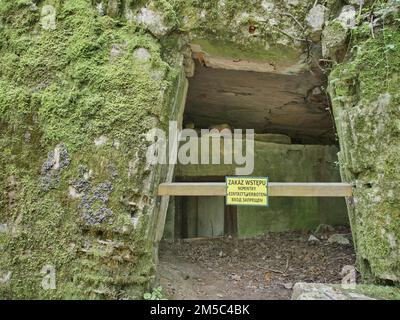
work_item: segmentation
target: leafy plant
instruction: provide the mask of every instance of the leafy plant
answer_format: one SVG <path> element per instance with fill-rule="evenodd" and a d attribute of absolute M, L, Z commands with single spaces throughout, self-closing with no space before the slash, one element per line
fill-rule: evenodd
<path fill-rule="evenodd" d="M 145 301 L 146 300 L 167 300 L 164 296 L 163 292 L 163 288 L 160 286 L 158 287 L 153 289 L 153 290 L 150 294 L 150 292 L 145 293 L 143 297 Z"/>

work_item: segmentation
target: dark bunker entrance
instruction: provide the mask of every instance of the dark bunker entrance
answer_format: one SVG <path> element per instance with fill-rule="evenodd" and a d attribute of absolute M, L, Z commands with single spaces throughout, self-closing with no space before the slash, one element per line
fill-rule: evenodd
<path fill-rule="evenodd" d="M 159 268 L 160 283 L 167 295 L 175 299 L 290 299 L 295 282 L 341 283 L 343 266 L 355 264 L 346 205 L 344 197 L 271 197 L 269 207 L 238 206 L 226 206 L 224 196 L 171 196 L 164 231 L 164 241 L 160 243 Z M 189 79 L 189 86 L 183 118 L 183 127 L 193 129 L 199 132 L 203 129 L 231 130 L 240 129 L 254 129 L 254 169 L 251 176 L 268 176 L 271 182 L 327 182 L 341 182 L 337 155 L 339 151 L 329 99 L 325 91 L 326 81 L 317 70 L 304 70 L 294 65 L 273 66 L 268 63 L 203 55 L 200 47 L 192 46 L 193 56 L 196 60 L 194 71 Z M 179 164 L 175 166 L 174 183 L 203 183 L 224 182 L 226 176 L 236 176 L 236 164 L 208 164 Z M 328 239 L 338 237 L 347 244 L 332 242 Z M 221 159 L 225 152 L 221 137 Z"/>
<path fill-rule="evenodd" d="M 183 127 L 194 129 L 200 134 L 201 129 L 233 130 L 238 129 L 254 129 L 254 169 L 251 176 L 268 176 L 271 182 L 341 182 L 337 160 L 338 144 L 335 138 L 335 129 L 328 96 L 325 92 L 325 81 L 310 71 L 295 73 L 281 73 L 237 70 L 236 66 L 208 67 L 196 60 L 194 76 L 189 79 L 189 88 L 183 120 Z M 226 206 L 224 197 L 192 197 L 171 197 L 164 234 L 165 239 L 210 238 L 229 236 L 241 238 L 249 238 L 271 232 L 306 230 L 313 230 L 321 224 L 334 225 L 348 225 L 347 209 L 344 198 L 272 198 L 268 208 L 260 207 L 244 207 Z M 235 164 L 225 164 L 178 164 L 175 169 L 175 182 L 225 182 L 225 176 L 235 175 Z M 221 149 L 221 160 L 225 156 Z"/>

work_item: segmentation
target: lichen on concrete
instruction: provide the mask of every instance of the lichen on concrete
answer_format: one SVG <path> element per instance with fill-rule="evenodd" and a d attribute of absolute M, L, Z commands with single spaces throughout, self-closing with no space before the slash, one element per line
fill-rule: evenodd
<path fill-rule="evenodd" d="M 388 3 L 381 3 L 373 9 L 368 7 L 382 21 L 372 30 L 362 19 L 353 31 L 349 54 L 345 60 L 336 66 L 330 76 L 330 89 L 341 148 L 339 155 L 343 179 L 355 184 L 354 199 L 348 199 L 349 212 L 358 258 L 359 268 L 366 280 L 399 285 L 400 279 L 400 240 L 399 236 L 400 218 L 400 206 L 396 197 L 400 190 L 398 186 L 400 168 L 398 164 L 399 146 L 399 109 L 398 72 L 400 65 L 399 49 L 400 44 L 398 18 L 398 4 L 390 0 Z"/>
<path fill-rule="evenodd" d="M 152 194 L 143 195 L 144 190 L 152 190 L 163 176 L 162 170 L 149 181 L 143 158 L 139 164 L 135 176 L 128 176 L 128 164 L 136 153 L 142 153 L 146 146 L 140 136 L 148 130 L 168 120 L 171 102 L 175 99 L 176 80 L 180 72 L 180 66 L 167 63 L 163 60 L 160 42 L 134 23 L 119 22 L 116 7 L 103 6 L 106 14 L 102 15 L 88 0 L 63 1 L 4 1 L 0 2 L 1 36 L 0 57 L 2 61 L 0 76 L 0 147 L 1 152 L 0 163 L 0 225 L 5 226 L 0 234 L 0 273 L 12 275 L 6 285 L 0 284 L 0 298 L 65 298 L 81 299 L 86 298 L 133 299 L 142 297 L 154 277 L 155 269 L 155 253 L 148 229 L 155 218 L 156 197 Z M 42 268 L 47 265 L 53 266 L 56 273 L 56 290 L 47 290 L 41 286 L 43 277 Z M 43 22 L 42 8 L 47 5 L 52 6 L 56 15 L 55 28 L 46 28 Z M 146 50 L 151 56 L 144 64 L 134 53 L 137 49 Z M 107 137 L 107 142 L 95 145 L 95 141 L 102 136 Z M 141 210 L 133 209 L 131 204 L 138 199 Z M 133 213 L 140 220 L 137 224 L 132 223 Z"/>
<path fill-rule="evenodd" d="M 211 43 L 229 43 L 237 52 L 221 53 L 230 56 L 262 57 L 273 62 L 282 58 L 311 63 L 312 53 L 319 50 L 319 43 L 311 45 L 305 20 L 315 0 L 285 1 L 272 0 L 256 1 L 203 1 L 41 0 L 2 0 L 0 4 L 0 58 L 2 62 L 0 78 L 0 276 L 8 280 L 0 285 L 0 298 L 139 299 L 154 279 L 158 239 L 165 221 L 160 206 L 165 206 L 155 194 L 157 184 L 171 176 L 171 168 L 147 166 L 144 157 L 146 146 L 140 135 L 157 126 L 165 129 L 169 119 L 178 119 L 186 85 L 183 70 L 191 59 L 188 42 L 207 39 Z M 356 27 L 349 26 L 334 44 L 327 46 L 330 59 L 337 61 L 330 76 L 330 90 L 341 147 L 340 159 L 343 179 L 356 184 L 354 201 L 349 200 L 348 205 L 360 268 L 365 278 L 399 284 L 399 252 L 399 204 L 396 196 L 399 192 L 399 96 L 397 87 L 399 64 L 398 4 L 394 1 L 377 1 L 373 8 L 366 2 L 356 20 Z M 329 28 L 344 27 L 337 19 L 340 15 L 342 1 L 325 1 L 327 20 L 323 37 L 329 45 Z M 56 270 L 57 287 L 54 291 L 41 288 L 42 267 L 51 264 Z M 378 21 L 372 31 L 368 18 L 372 9 Z M 106 143 L 95 143 L 100 137 L 107 137 Z"/>

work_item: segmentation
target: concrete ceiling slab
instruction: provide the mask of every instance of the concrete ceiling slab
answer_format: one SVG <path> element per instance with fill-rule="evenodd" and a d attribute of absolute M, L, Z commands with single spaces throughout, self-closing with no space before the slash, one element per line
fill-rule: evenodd
<path fill-rule="evenodd" d="M 207 128 L 211 126 L 226 123 L 234 128 L 247 129 L 255 129 L 256 133 L 274 133 L 285 134 L 291 137 L 293 141 L 300 141 L 300 143 L 325 144 L 335 144 L 335 138 L 333 122 L 329 111 L 327 97 L 321 90 L 322 80 L 309 71 L 291 75 L 269 72 L 241 71 L 207 67 L 196 61 L 196 67 L 194 77 L 190 78 L 190 82 L 185 114 L 185 121 L 194 122 L 196 128 Z"/>

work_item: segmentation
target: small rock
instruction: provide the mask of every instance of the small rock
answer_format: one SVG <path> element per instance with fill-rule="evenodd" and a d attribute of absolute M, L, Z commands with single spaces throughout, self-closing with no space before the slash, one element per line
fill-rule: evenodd
<path fill-rule="evenodd" d="M 162 16 L 158 13 L 152 10 L 145 7 L 141 9 L 139 13 L 136 17 L 136 21 L 139 23 L 144 25 L 154 36 L 159 37 L 163 36 L 164 35 L 169 32 L 170 28 L 164 23 L 164 20 Z"/>
<path fill-rule="evenodd" d="M 42 28 L 45 30 L 55 30 L 56 28 L 56 8 L 51 5 L 44 5 L 42 8 L 41 12 L 41 16 L 40 20 Z"/>
<path fill-rule="evenodd" d="M 6 224 L 0 224 L 0 233 L 7 233 L 8 231 L 8 225 Z"/>
<path fill-rule="evenodd" d="M 159 70 L 153 70 L 150 72 L 150 76 L 152 80 L 156 81 L 160 81 L 164 78 L 165 74 L 163 71 Z"/>
<path fill-rule="evenodd" d="M 150 60 L 151 58 L 151 53 L 145 48 L 136 48 L 133 53 L 133 57 L 137 60 L 142 62 L 146 62 Z"/>
<path fill-rule="evenodd" d="M 26 131 L 24 135 L 24 139 L 26 143 L 29 143 L 31 140 L 31 133 L 28 131 Z"/>
<path fill-rule="evenodd" d="M 308 242 L 312 244 L 316 244 L 320 242 L 320 240 L 316 237 L 314 235 L 310 235 L 309 240 L 308 238 Z"/>
<path fill-rule="evenodd" d="M 102 146 L 106 144 L 108 140 L 108 138 L 107 137 L 103 135 L 96 139 L 94 141 L 95 146 Z"/>
<path fill-rule="evenodd" d="M 271 281 L 272 276 L 271 272 L 266 272 L 264 275 L 264 279 L 266 284 L 269 285 Z"/>
<path fill-rule="evenodd" d="M 314 6 L 309 12 L 306 18 L 306 20 L 308 27 L 310 31 L 311 39 L 316 42 L 320 39 L 321 33 L 322 32 L 325 21 L 325 17 L 327 10 L 325 6 L 319 4 L 315 6 Z"/>
<path fill-rule="evenodd" d="M 286 288 L 284 289 L 291 290 L 293 287 L 293 283 L 289 282 L 282 285 Z"/>
<path fill-rule="evenodd" d="M 351 29 L 355 28 L 356 24 L 356 11 L 354 7 L 350 5 L 347 5 L 343 7 L 339 16 L 337 19 L 340 22 L 346 27 L 350 29 Z"/>
<path fill-rule="evenodd" d="M 330 284 L 314 283 L 305 283 L 299 282 L 294 285 L 291 300 L 375 300 L 370 297 L 360 294 L 355 293 L 350 294 L 344 290 L 341 289 Z"/>
<path fill-rule="evenodd" d="M 232 274 L 231 279 L 235 281 L 240 281 L 241 280 L 241 276 L 234 274 Z"/>
<path fill-rule="evenodd" d="M 336 54 L 340 51 L 344 49 L 348 35 L 349 29 L 342 22 L 337 20 L 334 20 L 329 22 L 325 27 L 322 33 L 322 38 L 321 42 L 322 48 L 322 53 L 324 58 L 329 58 L 336 59 Z"/>
<path fill-rule="evenodd" d="M 215 129 L 221 132 L 222 131 L 226 129 L 229 130 L 231 130 L 231 126 L 228 124 L 217 124 L 219 125 L 214 125 L 209 127 L 210 130 Z"/>
<path fill-rule="evenodd" d="M 11 279 L 12 273 L 13 272 L 9 271 L 7 272 L 3 274 L 2 273 L 2 277 L 0 277 L 0 283 L 2 284 L 4 284 L 8 283 Z"/>
<path fill-rule="evenodd" d="M 56 146 L 54 150 L 49 152 L 47 159 L 43 164 L 41 170 L 41 182 L 42 188 L 46 191 L 57 187 L 60 181 L 61 176 L 59 175 L 64 168 L 69 166 L 70 162 L 68 151 L 62 142 Z"/>
<path fill-rule="evenodd" d="M 69 196 L 73 199 L 80 198 L 82 195 L 74 188 L 76 187 L 70 186 L 69 187 Z"/>
<path fill-rule="evenodd" d="M 343 245 L 349 245 L 350 243 L 349 239 L 347 239 L 344 235 L 340 234 L 335 234 L 328 238 L 328 243 L 335 243 Z"/>

